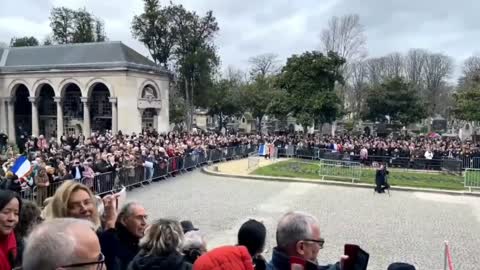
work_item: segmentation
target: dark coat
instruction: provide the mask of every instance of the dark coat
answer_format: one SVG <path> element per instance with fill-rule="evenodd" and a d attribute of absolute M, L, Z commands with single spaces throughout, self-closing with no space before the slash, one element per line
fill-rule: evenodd
<path fill-rule="evenodd" d="M 129 265 L 128 270 L 192 270 L 192 265 L 186 261 L 182 255 L 177 253 L 173 253 L 169 255 L 161 256 L 156 256 L 146 255 L 144 251 L 141 251 L 133 260 Z"/>
<path fill-rule="evenodd" d="M 105 257 L 105 264 L 108 270 L 126 270 L 129 264 L 137 254 L 139 251 L 139 245 L 138 247 L 139 240 L 136 236 L 132 235 L 121 223 L 117 223 L 115 229 L 111 229 L 104 231 L 99 234 L 100 243 L 102 251 Z"/>
<path fill-rule="evenodd" d="M 74 166 L 72 166 L 70 170 L 70 175 L 71 173 L 72 177 L 75 177 L 76 175 L 76 167 Z M 83 177 L 83 171 L 85 170 L 83 166 L 78 166 L 80 174 L 80 179 L 84 178 Z"/>
<path fill-rule="evenodd" d="M 273 249 L 272 260 L 268 263 L 267 268 L 269 270 L 290 270 L 291 268 L 290 261 L 290 257 L 276 248 Z M 339 263 L 333 264 L 335 265 L 320 266 L 306 260 L 306 264 L 304 270 L 340 270 L 340 266 Z"/>
<path fill-rule="evenodd" d="M 387 175 L 390 173 L 385 169 L 381 170 L 377 170 L 376 172 L 375 181 L 377 186 L 385 185 L 387 180 Z"/>

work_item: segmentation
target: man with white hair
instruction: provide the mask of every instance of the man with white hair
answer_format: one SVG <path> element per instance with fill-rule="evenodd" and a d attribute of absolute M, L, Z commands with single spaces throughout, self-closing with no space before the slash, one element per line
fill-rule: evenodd
<path fill-rule="evenodd" d="M 325 241 L 320 234 L 320 229 L 318 220 L 313 216 L 309 214 L 301 212 L 289 212 L 282 217 L 278 223 L 276 235 L 277 247 L 273 249 L 272 259 L 266 269 L 273 270 L 288 270 L 292 269 L 290 259 L 295 257 L 303 262 L 305 270 L 340 270 L 340 263 L 326 266 L 319 266 L 317 263 L 317 257 L 321 248 L 323 248 Z M 348 258 L 342 255 L 341 264 Z"/>
<path fill-rule="evenodd" d="M 92 223 L 86 220 L 70 218 L 60 218 L 47 221 L 35 228 L 26 241 L 27 244 L 24 251 L 23 256 L 22 270 L 50 270 L 62 268 L 68 269 L 72 268 L 79 269 L 103 269 L 104 257 L 100 250 L 100 245 Z"/>
<path fill-rule="evenodd" d="M 122 206 L 117 216 L 115 226 L 111 228 L 107 228 L 100 236 L 100 241 L 104 255 L 105 253 L 105 264 L 108 270 L 126 270 L 129 264 L 139 251 L 139 241 L 144 235 L 147 224 L 147 216 L 145 208 L 140 204 L 136 202 L 130 202 Z"/>

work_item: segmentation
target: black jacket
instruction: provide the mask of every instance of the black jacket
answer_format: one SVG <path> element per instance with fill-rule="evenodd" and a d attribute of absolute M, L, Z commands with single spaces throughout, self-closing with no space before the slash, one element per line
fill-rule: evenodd
<path fill-rule="evenodd" d="M 291 268 L 290 261 L 290 257 L 276 248 L 273 249 L 272 259 L 269 264 L 268 262 L 267 269 L 268 270 L 290 270 Z M 321 266 L 318 265 L 307 261 L 304 270 L 340 270 L 340 268 L 339 263 L 333 265 Z"/>
<path fill-rule="evenodd" d="M 75 177 L 76 175 L 76 166 L 72 166 L 70 170 L 70 175 L 71 173 L 72 177 Z M 83 177 L 84 167 L 79 165 L 78 168 L 79 168 L 80 178 L 81 180 Z"/>
<path fill-rule="evenodd" d="M 133 259 L 139 251 L 138 242 L 139 244 L 139 239 L 135 236 L 130 233 L 121 223 L 117 223 L 115 229 L 111 229 L 104 231 L 99 234 L 100 243 L 102 251 L 105 257 L 105 264 L 108 270 L 126 270 L 129 264 Z"/>
<path fill-rule="evenodd" d="M 385 185 L 387 180 L 387 175 L 390 173 L 385 169 L 381 170 L 377 170 L 376 173 L 375 179 L 376 185 Z"/>
<path fill-rule="evenodd" d="M 169 255 L 161 256 L 154 256 L 146 255 L 144 251 L 141 251 L 133 260 L 129 266 L 127 270 L 192 270 L 192 265 L 186 261 L 182 255 L 177 253 L 173 253 Z"/>

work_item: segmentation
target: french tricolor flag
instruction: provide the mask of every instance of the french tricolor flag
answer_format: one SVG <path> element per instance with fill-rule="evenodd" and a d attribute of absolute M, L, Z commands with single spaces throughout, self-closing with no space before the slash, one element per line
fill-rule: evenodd
<path fill-rule="evenodd" d="M 265 156 L 267 153 L 267 149 L 265 145 L 263 144 L 261 145 L 259 145 L 258 155 L 261 156 Z"/>
<path fill-rule="evenodd" d="M 24 177 L 32 171 L 32 167 L 30 161 L 24 156 L 20 156 L 15 162 L 11 170 L 18 178 L 22 178 Z"/>

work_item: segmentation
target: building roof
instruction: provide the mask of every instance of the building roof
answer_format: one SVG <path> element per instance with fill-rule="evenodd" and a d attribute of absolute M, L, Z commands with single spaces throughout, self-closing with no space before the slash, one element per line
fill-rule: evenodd
<path fill-rule="evenodd" d="M 167 73 L 168 71 L 121 42 L 98 42 L 96 43 L 86 43 L 44 46 L 20 47 L 16 47 L 0 49 L 0 73 L 14 73 L 34 71 L 69 70 L 127 69 L 159 73 Z"/>

